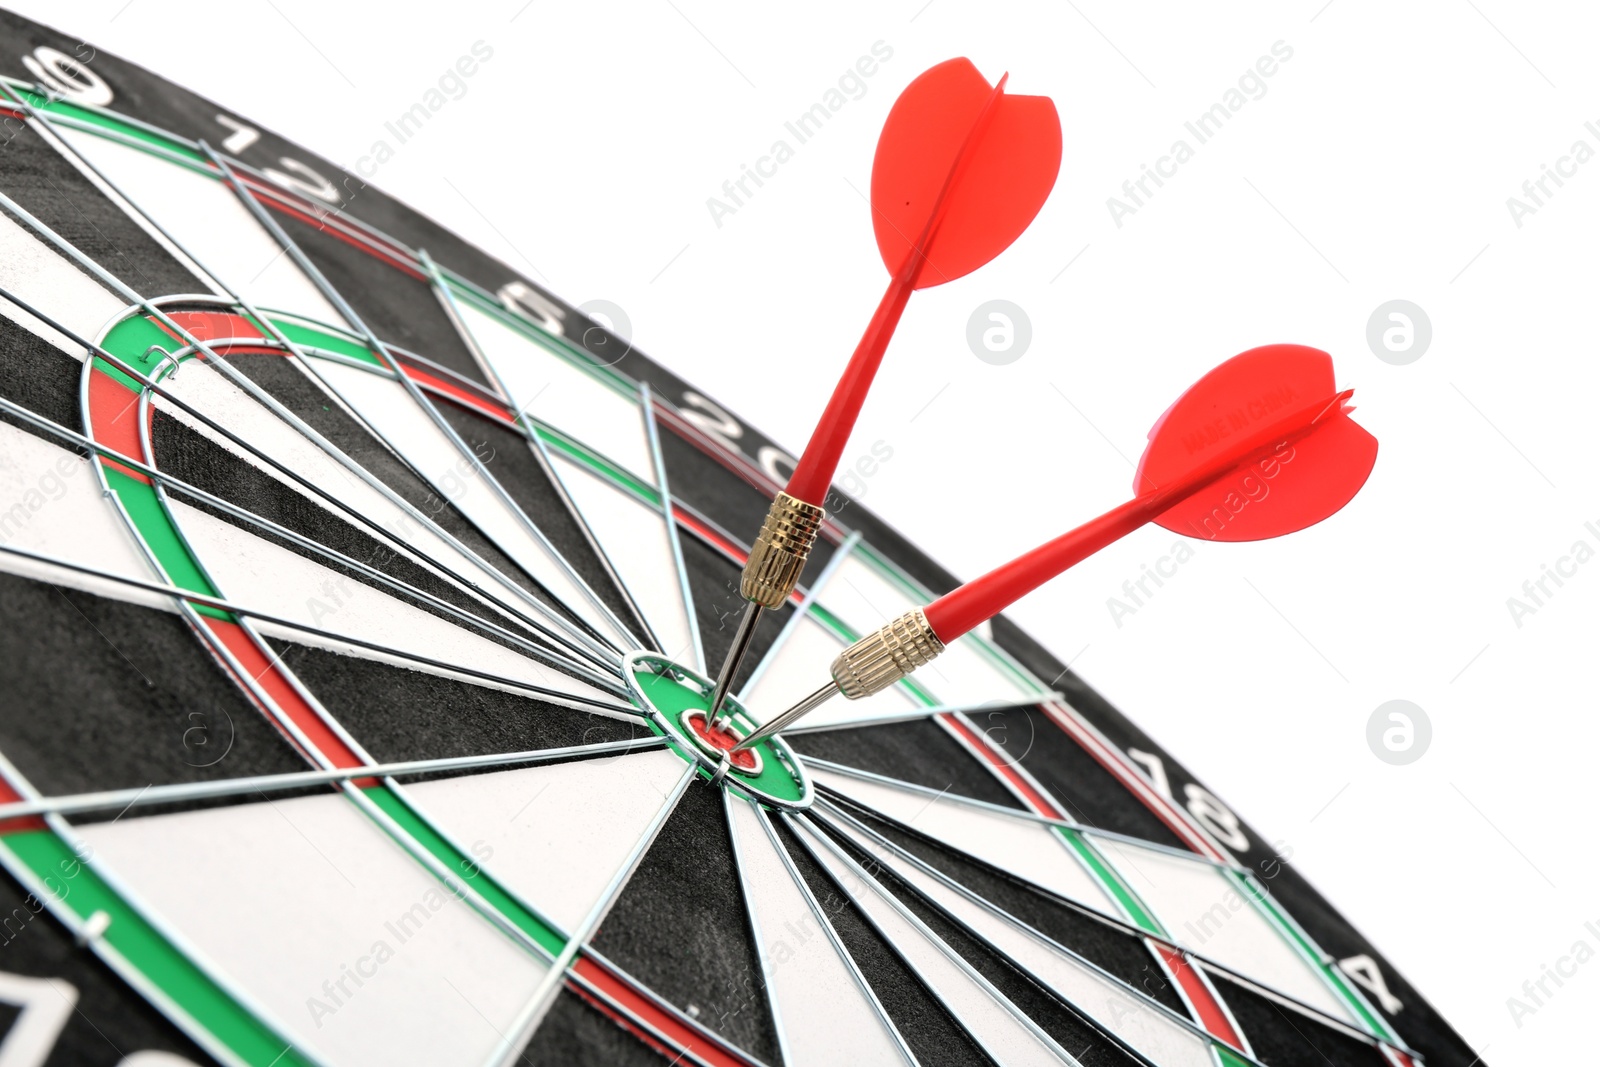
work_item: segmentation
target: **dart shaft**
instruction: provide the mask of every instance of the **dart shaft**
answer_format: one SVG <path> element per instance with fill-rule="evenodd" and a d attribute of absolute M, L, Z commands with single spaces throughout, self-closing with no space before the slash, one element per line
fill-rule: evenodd
<path fill-rule="evenodd" d="M 829 401 L 785 489 L 791 496 L 820 505 L 824 500 L 845 447 L 905 306 L 917 286 L 931 247 L 947 212 L 950 192 L 968 166 L 995 113 L 1007 79 L 1002 77 L 977 115 L 946 174 L 927 217 L 890 282 Z"/>
<path fill-rule="evenodd" d="M 716 725 L 719 714 L 733 683 L 740 665 L 749 648 L 757 629 L 762 609 L 760 604 L 750 600 L 746 606 L 718 677 L 707 713 L 708 728 Z"/>
<path fill-rule="evenodd" d="M 1181 501 L 1276 449 L 1294 443 L 1315 431 L 1325 413 L 1338 410 L 1344 393 L 1322 406 L 1305 409 L 1254 434 L 1224 456 L 1167 485 L 1146 492 L 1040 546 L 939 598 L 924 609 L 928 621 L 939 640 L 949 643 L 1000 612 L 1031 591 L 1091 555 L 1150 522 Z"/>
<path fill-rule="evenodd" d="M 964 585 L 929 604 L 924 611 L 932 627 L 944 642 L 955 640 L 1061 572 L 1146 524 L 1163 509 L 1153 508 L 1151 499 L 1158 494 L 1152 493 L 1135 498 Z"/>
<path fill-rule="evenodd" d="M 838 382 L 786 487 L 786 492 L 799 499 L 820 505 L 824 501 L 838 464 L 893 334 L 913 290 L 911 270 L 901 270 L 891 281 Z"/>

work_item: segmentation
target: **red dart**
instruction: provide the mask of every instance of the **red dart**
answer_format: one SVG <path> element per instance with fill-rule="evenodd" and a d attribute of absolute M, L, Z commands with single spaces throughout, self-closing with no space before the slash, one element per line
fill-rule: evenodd
<path fill-rule="evenodd" d="M 1336 391 L 1330 355 L 1299 345 L 1273 345 L 1249 350 L 1219 365 L 1183 394 L 1156 422 L 1135 477 L 1135 498 L 909 613 L 855 643 L 833 662 L 831 682 L 757 731 L 736 747 L 747 747 L 784 728 L 839 691 L 852 700 L 880 691 L 935 657 L 944 647 L 1079 561 L 1150 522 L 1183 535 L 1217 541 L 1249 541 L 1275 537 L 1311 526 L 1340 510 L 1363 486 L 1375 463 L 1378 441 L 1349 417 L 1349 391 Z"/>
<path fill-rule="evenodd" d="M 1061 159 L 1061 128 L 1050 98 L 1004 94 L 1006 75 L 992 88 L 968 59 L 956 58 L 934 66 L 916 78 L 898 97 L 881 132 L 874 160 L 871 197 L 875 237 L 891 282 L 841 377 L 783 493 L 775 499 L 744 569 L 740 592 L 749 603 L 719 677 L 710 714 L 713 720 L 754 633 L 761 608 L 778 608 L 795 587 L 823 516 L 822 506 L 843 451 L 890 340 L 912 292 L 962 277 L 998 256 L 1029 226 L 1054 185 Z"/>

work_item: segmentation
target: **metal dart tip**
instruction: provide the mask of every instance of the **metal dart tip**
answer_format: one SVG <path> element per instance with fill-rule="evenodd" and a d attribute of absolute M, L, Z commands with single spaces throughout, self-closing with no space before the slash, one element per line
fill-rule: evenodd
<path fill-rule="evenodd" d="M 765 724 L 733 747 L 731 751 L 736 752 L 753 747 L 784 729 L 840 692 L 838 684 L 831 679 L 826 684 Z"/>

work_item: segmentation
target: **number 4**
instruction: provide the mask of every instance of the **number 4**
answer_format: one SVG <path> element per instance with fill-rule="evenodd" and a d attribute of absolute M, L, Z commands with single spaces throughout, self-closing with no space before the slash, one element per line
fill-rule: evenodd
<path fill-rule="evenodd" d="M 1337 965 L 1346 976 L 1376 997 L 1385 1012 L 1392 1016 L 1402 1010 L 1403 1004 L 1388 988 L 1381 971 L 1376 962 L 1369 955 L 1362 954 L 1339 960 Z"/>

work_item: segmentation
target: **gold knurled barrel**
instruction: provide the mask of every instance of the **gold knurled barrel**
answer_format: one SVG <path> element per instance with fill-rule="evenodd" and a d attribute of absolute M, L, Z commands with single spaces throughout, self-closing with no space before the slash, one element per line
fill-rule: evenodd
<path fill-rule="evenodd" d="M 781 607 L 797 584 L 825 514 L 823 509 L 780 492 L 773 502 L 753 546 L 741 578 L 741 596 L 769 610 Z"/>
<path fill-rule="evenodd" d="M 841 693 L 848 699 L 859 699 L 881 691 L 936 657 L 945 647 L 929 624 L 922 610 L 918 607 L 854 643 L 835 659 L 829 669 Z"/>

